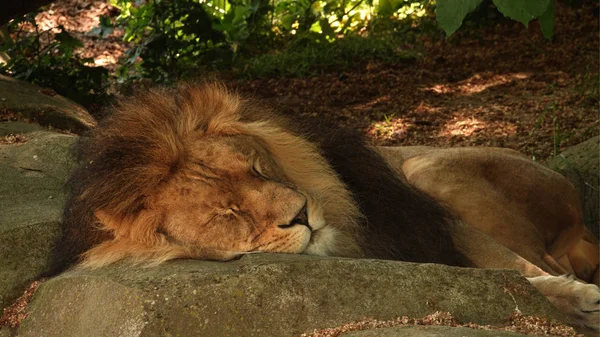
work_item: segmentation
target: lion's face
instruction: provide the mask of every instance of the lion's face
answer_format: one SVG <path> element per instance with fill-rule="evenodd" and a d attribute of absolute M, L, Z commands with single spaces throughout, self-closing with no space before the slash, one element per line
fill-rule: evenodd
<path fill-rule="evenodd" d="M 249 136 L 203 138 L 194 142 L 185 165 L 156 195 L 154 207 L 163 213 L 163 220 L 159 230 L 175 241 L 186 246 L 195 246 L 218 252 L 223 252 L 224 258 L 233 254 L 259 251 L 266 252 L 299 253 L 304 251 L 311 241 L 312 233 L 324 226 L 323 214 L 308 195 L 289 182 L 282 171 L 259 143 Z"/>

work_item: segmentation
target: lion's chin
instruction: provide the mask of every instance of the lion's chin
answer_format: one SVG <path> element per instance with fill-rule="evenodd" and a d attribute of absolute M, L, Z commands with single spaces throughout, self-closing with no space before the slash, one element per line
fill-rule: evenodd
<path fill-rule="evenodd" d="M 338 231 L 334 228 L 330 226 L 326 226 L 313 231 L 309 242 L 306 248 L 302 253 L 312 255 L 328 256 L 333 251 L 336 244 L 336 238 L 338 235 Z"/>

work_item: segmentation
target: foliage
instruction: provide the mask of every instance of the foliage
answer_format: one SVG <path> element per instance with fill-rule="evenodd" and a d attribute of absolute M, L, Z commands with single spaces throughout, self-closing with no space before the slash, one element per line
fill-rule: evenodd
<path fill-rule="evenodd" d="M 245 59 L 240 62 L 246 69 L 245 73 L 252 77 L 283 76 L 304 76 L 311 75 L 324 71 L 342 71 L 358 64 L 371 61 L 388 62 L 396 62 L 403 61 L 407 63 L 411 63 L 420 56 L 415 52 L 405 51 L 398 47 L 398 42 L 390 39 L 363 38 L 356 36 L 348 36 L 330 43 L 326 42 L 321 43 L 310 40 L 304 40 L 304 43 L 296 43 L 281 51 L 274 53 L 265 54 L 249 59 Z"/>
<path fill-rule="evenodd" d="M 528 0 L 524 1 L 504 0 L 493 0 L 493 3 L 500 12 L 507 17 L 523 23 L 526 27 L 531 20 L 538 18 L 544 35 L 548 39 L 552 38 L 554 27 L 554 19 L 555 13 L 554 0 Z M 483 0 L 437 0 L 437 9 L 436 11 L 437 19 L 440 25 L 448 35 L 453 34 L 461 25 L 467 14 L 479 6 Z"/>
<path fill-rule="evenodd" d="M 127 76 L 133 71 L 158 82 L 164 82 L 181 76 L 201 64 L 221 63 L 229 64 L 242 45 L 252 40 L 256 42 L 266 30 L 264 26 L 266 21 L 265 17 L 268 7 L 265 0 L 253 0 L 243 3 L 231 5 L 228 12 L 222 14 L 224 10 L 213 3 L 201 3 L 195 0 L 163 1 L 159 0 L 135 7 L 130 1 L 118 0 L 117 4 L 122 11 L 116 23 L 125 27 L 125 41 L 135 41 L 136 47 L 128 52 L 124 65 L 120 70 L 120 76 Z M 137 63 L 140 58 L 144 63 Z"/>
<path fill-rule="evenodd" d="M 315 66 L 323 62 L 328 68 L 332 63 L 327 57 L 330 44 L 342 37 L 371 34 L 392 18 L 397 21 L 427 16 L 435 5 L 438 23 L 449 35 L 458 29 L 467 15 L 480 6 L 484 0 L 439 0 L 435 2 L 426 0 L 277 0 L 151 0 L 141 3 L 137 0 L 112 0 L 122 10 L 116 24 L 126 28 L 125 40 L 136 42 L 136 47 L 130 51 L 119 73 L 121 78 L 136 77 L 149 77 L 155 81 L 161 82 L 192 74 L 199 66 L 218 69 L 239 64 L 240 60 L 250 60 L 247 66 L 256 66 L 259 74 L 275 73 L 294 74 L 307 74 Z M 495 6 L 503 15 L 526 24 L 536 18 L 540 20 L 542 31 L 547 38 L 552 37 L 554 26 L 554 0 L 513 1 L 509 0 L 492 0 Z M 296 48 L 298 41 L 308 41 L 307 50 Z M 264 49 L 277 49 L 275 54 L 265 54 Z M 332 62 L 343 63 L 344 59 Z M 294 63 L 295 58 L 302 62 Z M 304 61 L 317 62 L 308 64 Z"/>
<path fill-rule="evenodd" d="M 105 91 L 104 83 L 108 72 L 104 68 L 87 66 L 87 64 L 93 63 L 93 59 L 82 58 L 75 53 L 76 49 L 82 46 L 81 42 L 66 32 L 62 26 L 56 28 L 60 31 L 54 34 L 51 30 L 40 32 L 33 15 L 31 14 L 14 20 L 6 27 L 11 38 L 3 40 L 0 46 L 0 51 L 9 57 L 6 63 L 0 63 L 0 73 L 41 85 L 52 88 L 60 94 L 85 104 L 94 100 Z M 25 30 L 24 27 L 31 27 L 32 31 Z"/>
<path fill-rule="evenodd" d="M 503 15 L 527 24 L 533 18 L 539 18 L 544 36 L 551 37 L 554 26 L 554 0 L 532 0 L 524 1 L 502 0 L 226 0 L 110 0 L 121 11 L 117 18 L 100 17 L 100 25 L 87 34 L 107 38 L 116 28 L 124 29 L 124 40 L 133 44 L 121 61 L 116 77 L 122 82 L 146 77 L 155 82 L 169 82 L 207 70 L 236 68 L 251 76 L 264 76 L 276 74 L 297 76 L 311 74 L 320 69 L 341 69 L 354 63 L 372 59 L 386 62 L 406 58 L 406 54 L 398 50 L 399 40 L 412 43 L 416 40 L 415 29 L 427 29 L 435 34 L 439 34 L 431 19 L 435 7 L 439 25 L 449 35 L 458 29 L 467 15 L 491 1 Z M 80 46 L 80 42 L 60 28 L 53 40 L 50 32 L 38 32 L 34 17 L 30 15 L 14 21 L 9 26 L 17 43 L 5 45 L 1 48 L 11 56 L 9 63 L 0 66 L 0 72 L 52 87 L 61 93 L 81 101 L 92 92 L 102 92 L 106 73 L 100 68 L 87 67 L 90 60 L 78 57 L 74 50 Z M 21 31 L 24 22 L 35 28 L 35 33 Z"/>
<path fill-rule="evenodd" d="M 285 41 L 310 38 L 314 42 L 334 41 L 337 37 L 364 27 L 367 21 L 363 20 L 368 6 L 365 0 L 326 1 L 306 0 L 281 0 L 277 1 L 261 0 L 212 1 L 182 0 L 175 1 L 157 0 L 137 5 L 128 0 L 116 0 L 114 4 L 121 9 L 121 14 L 117 19 L 117 24 L 126 28 L 125 40 L 136 42 L 136 47 L 129 52 L 119 75 L 123 78 L 138 75 L 162 82 L 188 74 L 200 65 L 212 68 L 218 68 L 231 65 L 242 55 L 249 57 L 262 54 L 265 47 L 281 46 Z"/>

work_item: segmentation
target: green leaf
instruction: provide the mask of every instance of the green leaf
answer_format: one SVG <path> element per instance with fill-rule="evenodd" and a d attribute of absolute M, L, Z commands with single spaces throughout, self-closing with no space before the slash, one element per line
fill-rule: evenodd
<path fill-rule="evenodd" d="M 467 14 L 473 10 L 480 4 L 482 0 L 438 0 L 437 5 L 436 14 L 438 23 L 446 33 L 448 37 L 455 32 L 461 25 Z"/>
<path fill-rule="evenodd" d="M 529 21 L 540 16 L 545 13 L 549 6 L 550 0 L 519 0 L 521 1 L 513 0 L 493 0 L 494 4 L 503 15 L 515 20 L 521 22 L 526 26 L 528 25 Z"/>
<path fill-rule="evenodd" d="M 554 31 L 555 21 L 555 5 L 553 0 L 551 0 L 546 10 L 539 18 L 541 29 L 543 34 L 546 39 L 552 39 Z"/>
<path fill-rule="evenodd" d="M 380 0 L 378 6 L 378 14 L 382 16 L 388 16 L 392 15 L 394 10 L 393 8 L 392 1 L 390 0 Z"/>
<path fill-rule="evenodd" d="M 87 31 L 86 35 L 91 36 L 98 36 L 102 38 L 105 38 L 111 34 L 114 30 L 114 26 L 111 22 L 109 17 L 106 17 L 101 15 L 99 18 L 99 26 L 95 27 L 88 32 Z"/>
<path fill-rule="evenodd" d="M 287 30 L 291 30 L 292 24 L 294 23 L 295 17 L 294 15 L 289 14 L 284 16 L 281 19 L 281 27 Z"/>
<path fill-rule="evenodd" d="M 328 19 L 324 18 L 320 20 L 319 19 L 319 24 L 324 35 L 333 37 L 334 35 L 335 37 L 335 32 L 333 28 L 330 25 Z"/>
<path fill-rule="evenodd" d="M 390 16 L 394 14 L 401 6 L 405 4 L 405 0 L 381 0 L 379 1 L 378 10 L 378 14 L 384 16 Z"/>
<path fill-rule="evenodd" d="M 244 6 L 236 6 L 234 10 L 234 16 L 233 23 L 236 24 L 244 23 L 249 13 L 248 8 Z"/>
<path fill-rule="evenodd" d="M 61 32 L 55 35 L 55 40 L 59 42 L 60 42 L 60 46 L 63 48 L 74 49 L 79 47 L 83 47 L 83 43 L 81 41 L 74 37 L 64 30 L 61 31 Z"/>

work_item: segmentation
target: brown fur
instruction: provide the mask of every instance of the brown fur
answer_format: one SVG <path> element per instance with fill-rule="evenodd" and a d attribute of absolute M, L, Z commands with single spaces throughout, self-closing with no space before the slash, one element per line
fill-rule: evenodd
<path fill-rule="evenodd" d="M 529 159 L 514 150 L 495 148 L 460 148 L 442 149 L 427 147 L 400 147 L 378 149 L 386 158 L 390 158 L 390 164 L 405 176 L 409 182 L 449 207 L 456 216 L 551 275 L 558 275 L 570 273 L 587 282 L 596 282 L 594 275 L 599 266 L 600 247 L 597 240 L 585 227 L 582 220 L 582 210 L 577 192 L 565 177 Z M 535 273 L 530 276 L 539 276 L 543 274 Z"/>

